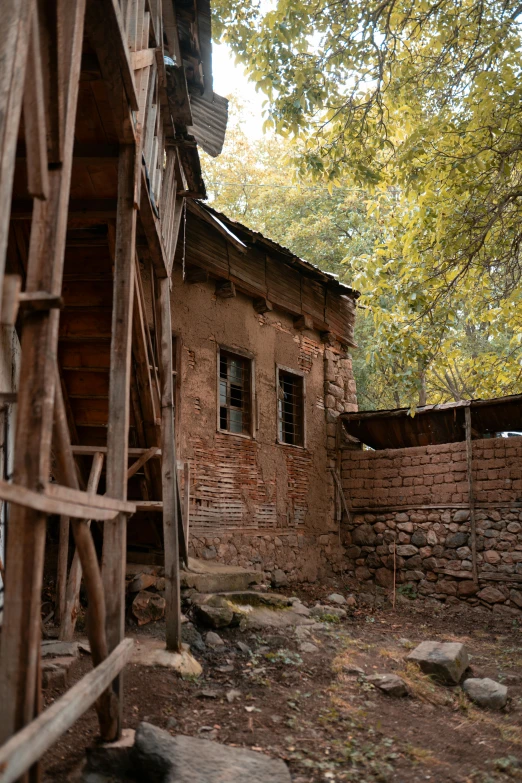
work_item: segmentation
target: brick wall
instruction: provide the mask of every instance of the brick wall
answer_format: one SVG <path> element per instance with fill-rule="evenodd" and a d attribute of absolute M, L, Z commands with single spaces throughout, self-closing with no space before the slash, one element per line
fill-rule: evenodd
<path fill-rule="evenodd" d="M 363 590 L 375 593 L 389 591 L 393 584 L 395 564 L 397 586 L 409 595 L 427 596 L 449 603 L 461 601 L 482 605 L 509 616 L 520 615 L 522 607 L 522 438 L 474 440 L 472 466 L 476 496 L 476 536 L 478 583 L 473 581 L 466 455 L 466 443 L 382 451 L 344 450 L 342 454 L 342 477 L 344 490 L 355 511 L 351 522 L 343 525 L 343 543 L 346 549 L 347 569 L 359 582 Z"/>
<path fill-rule="evenodd" d="M 342 457 L 342 476 L 344 488 L 354 507 L 374 507 L 395 505 L 467 503 L 468 499 L 468 485 L 466 463 L 466 443 L 460 443 L 392 450 L 374 451 L 344 450 Z M 472 465 L 477 502 L 506 503 L 522 500 L 522 437 L 489 439 L 473 441 L 473 460 Z"/>

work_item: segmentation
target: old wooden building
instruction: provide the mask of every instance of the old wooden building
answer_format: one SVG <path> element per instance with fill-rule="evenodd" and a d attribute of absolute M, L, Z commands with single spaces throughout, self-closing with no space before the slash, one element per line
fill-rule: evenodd
<path fill-rule="evenodd" d="M 172 319 L 178 431 L 178 458 L 190 466 L 190 552 L 200 557 L 271 572 L 282 569 L 291 579 L 316 578 L 323 566 L 318 539 L 336 528 L 334 480 L 328 468 L 335 468 L 336 422 L 340 413 L 356 410 L 356 397 L 349 348 L 354 345 L 355 292 L 329 274 L 295 256 L 281 246 L 197 202 L 188 202 L 185 226 L 178 245 L 172 279 Z M 129 541 L 133 558 L 138 559 L 141 547 L 155 548 L 154 531 L 136 517 L 129 522 Z"/>

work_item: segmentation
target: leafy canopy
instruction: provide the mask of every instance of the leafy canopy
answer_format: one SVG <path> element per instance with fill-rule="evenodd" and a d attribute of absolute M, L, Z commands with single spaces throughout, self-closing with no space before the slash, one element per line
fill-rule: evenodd
<path fill-rule="evenodd" d="M 520 295 L 522 224 L 522 91 L 520 21 L 522 5 L 512 0 L 272 0 L 214 0 L 215 28 L 236 54 L 259 89 L 267 93 L 267 125 L 294 139 L 292 155 L 301 177 L 326 180 L 330 187 L 350 184 L 368 190 L 371 217 L 385 216 L 385 231 L 355 272 L 378 331 L 378 350 L 398 359 L 398 372 L 412 399 L 433 363 L 443 353 L 450 365 L 440 377 L 452 395 L 497 394 L 513 390 L 519 381 L 521 336 Z"/>

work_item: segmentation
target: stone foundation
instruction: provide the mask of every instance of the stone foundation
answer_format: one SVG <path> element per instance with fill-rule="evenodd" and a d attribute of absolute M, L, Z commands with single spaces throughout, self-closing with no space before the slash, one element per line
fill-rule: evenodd
<path fill-rule="evenodd" d="M 276 570 L 284 571 L 289 583 L 307 581 L 311 582 L 340 573 L 346 567 L 345 550 L 340 544 L 338 533 L 327 533 L 315 536 L 300 531 L 280 532 L 243 532 L 230 531 L 215 534 L 211 537 L 191 533 L 190 542 L 191 556 L 209 560 L 216 560 L 227 565 L 236 565 L 266 573 L 268 578 Z"/>

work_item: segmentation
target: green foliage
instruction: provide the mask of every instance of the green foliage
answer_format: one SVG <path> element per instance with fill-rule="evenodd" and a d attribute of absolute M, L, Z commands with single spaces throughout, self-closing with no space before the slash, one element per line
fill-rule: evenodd
<path fill-rule="evenodd" d="M 350 280 L 363 291 L 368 322 L 362 333 L 374 332 L 363 361 L 367 376 L 387 379 L 378 386 L 398 404 L 422 402 L 426 390 L 429 402 L 518 391 L 521 371 L 522 321 L 520 295 L 522 228 L 522 99 L 520 17 L 522 6 L 512 0 L 418 0 L 359 0 L 333 4 L 325 0 L 275 0 L 271 3 L 215 0 L 215 28 L 230 45 L 258 88 L 267 94 L 267 124 L 293 141 L 281 143 L 305 185 L 319 183 L 315 192 L 300 191 L 302 231 L 286 230 L 286 244 L 309 251 L 314 222 L 305 197 L 316 210 L 317 241 L 312 237 L 317 262 L 334 269 L 344 260 Z M 353 222 L 358 215 L 364 225 L 361 244 L 335 234 L 339 215 L 347 216 L 346 193 L 354 199 Z M 283 232 L 284 219 L 272 214 L 265 227 L 266 233 Z M 370 398 L 375 387 L 366 377 L 366 393 Z M 333 227 L 333 241 L 324 240 Z M 335 253 L 343 246 L 342 260 Z"/>

